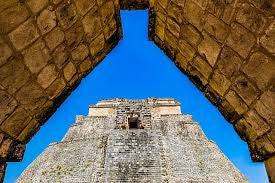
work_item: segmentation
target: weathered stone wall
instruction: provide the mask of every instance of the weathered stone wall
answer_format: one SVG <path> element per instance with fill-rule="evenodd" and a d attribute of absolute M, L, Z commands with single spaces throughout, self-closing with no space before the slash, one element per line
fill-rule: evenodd
<path fill-rule="evenodd" d="M 208 140 L 202 131 L 198 123 L 194 123 L 190 115 L 176 114 L 170 114 L 169 109 L 167 115 L 162 115 L 152 108 L 159 107 L 158 100 L 150 103 L 151 99 L 138 101 L 128 100 L 121 100 L 121 105 L 116 105 L 119 100 L 114 100 L 109 103 L 117 112 L 117 116 L 110 115 L 106 116 L 78 116 L 76 122 L 69 130 L 61 142 L 50 145 L 24 172 L 17 181 L 22 183 L 47 182 L 113 182 L 150 182 L 154 183 L 167 182 L 203 182 L 244 183 L 248 181 L 222 153 L 214 143 Z M 134 129 L 128 127 L 120 128 L 121 124 L 127 123 L 127 119 L 120 116 L 129 112 L 139 113 L 140 119 L 142 124 L 146 124 L 148 119 L 140 116 L 144 114 L 148 114 L 153 117 L 150 119 L 151 125 L 143 129 L 138 128 Z M 159 101 L 163 106 L 173 100 L 169 99 L 164 101 Z M 174 106 L 170 104 L 172 111 Z"/>
<path fill-rule="evenodd" d="M 229 122 L 233 124 L 236 130 L 243 139 L 248 142 L 250 148 L 252 160 L 261 161 L 270 157 L 275 154 L 275 140 L 274 136 L 275 124 L 275 92 L 274 88 L 275 78 L 275 52 L 274 48 L 275 34 L 274 1 L 223 0 L 187 0 L 183 1 L 177 0 L 161 0 L 150 3 L 150 37 L 198 87 L 221 112 Z"/>
<path fill-rule="evenodd" d="M 121 37 L 121 25 L 119 15 L 119 9 L 144 9 L 149 7 L 149 36 L 201 90 L 219 109 L 226 119 L 233 124 L 239 134 L 249 145 L 253 160 L 258 161 L 266 160 L 275 154 L 275 129 L 274 73 L 275 41 L 275 6 L 273 0 L 135 0 L 73 0 L 0 0 L 0 162 L 15 161 L 22 159 L 24 146 L 40 127 L 79 83 L 82 77 L 92 70 L 116 44 Z"/>
<path fill-rule="evenodd" d="M 21 159 L 23 153 L 19 154 L 19 149 L 25 144 L 79 83 L 82 78 L 95 67 L 118 42 L 121 37 L 121 25 L 119 11 L 119 2 L 116 0 L 74 0 L 70 1 L 64 0 L 24 0 L 26 1 L 12 0 L 10 1 L 0 0 L 0 161 L 16 161 Z"/>
<path fill-rule="evenodd" d="M 156 131 L 146 130 L 115 130 L 110 133 L 108 137 L 108 141 L 106 150 L 105 167 L 105 182 L 150 182 L 155 183 L 162 182 L 161 171 L 161 158 L 160 135 Z"/>
<path fill-rule="evenodd" d="M 275 170 L 275 156 L 272 157 L 265 161 L 265 166 L 268 173 L 268 176 L 271 183 L 275 182 L 275 172 L 274 174 Z"/>

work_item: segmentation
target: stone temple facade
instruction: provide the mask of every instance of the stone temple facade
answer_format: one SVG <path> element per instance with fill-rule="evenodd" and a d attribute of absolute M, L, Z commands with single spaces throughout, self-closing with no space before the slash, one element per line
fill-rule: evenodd
<path fill-rule="evenodd" d="M 69 130 L 61 142 L 51 144 L 25 171 L 18 180 L 17 183 L 42 182 L 104 182 L 108 183 L 115 182 L 145 182 L 149 183 L 158 182 L 164 182 L 179 183 L 183 182 L 210 183 L 216 182 L 223 183 L 237 183 L 248 182 L 246 179 L 219 149 L 215 143 L 207 139 L 200 127 L 199 124 L 193 121 L 190 115 L 181 114 L 181 108 L 179 103 L 174 99 L 161 99 L 149 98 L 144 100 L 135 100 L 119 99 L 103 100 L 94 105 L 90 106 L 88 116 L 78 116 L 75 123 Z"/>

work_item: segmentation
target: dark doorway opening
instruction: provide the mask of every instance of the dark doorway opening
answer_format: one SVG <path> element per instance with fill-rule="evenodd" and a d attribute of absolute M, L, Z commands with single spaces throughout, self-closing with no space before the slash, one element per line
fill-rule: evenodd
<path fill-rule="evenodd" d="M 138 117 L 132 117 L 128 118 L 128 123 L 129 129 L 138 129 L 139 125 L 139 121 Z"/>

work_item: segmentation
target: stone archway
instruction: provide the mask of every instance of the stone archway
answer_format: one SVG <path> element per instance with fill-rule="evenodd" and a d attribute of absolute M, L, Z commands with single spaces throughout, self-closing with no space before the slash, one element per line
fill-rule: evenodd
<path fill-rule="evenodd" d="M 265 161 L 270 178 L 274 182 L 275 146 L 275 96 L 274 92 L 275 74 L 275 3 L 271 0 L 258 1 L 248 0 L 153 0 L 149 1 L 141 0 L 82 0 L 12 0 L 8 1 L 0 0 L 0 99 L 0 169 L 0 177 L 4 174 L 7 161 L 20 161 L 24 153 L 25 145 L 64 100 L 78 85 L 83 77 L 95 67 L 121 39 L 122 35 L 119 9 L 142 9 L 149 8 L 150 13 L 149 22 L 149 38 L 157 44 L 193 82 L 221 112 L 234 127 L 242 139 L 246 141 L 250 148 L 251 158 L 255 161 Z"/>

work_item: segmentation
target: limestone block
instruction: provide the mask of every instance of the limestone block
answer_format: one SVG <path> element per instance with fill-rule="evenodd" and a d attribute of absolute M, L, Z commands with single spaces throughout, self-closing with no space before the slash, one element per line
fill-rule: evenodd
<path fill-rule="evenodd" d="M 57 77 L 58 73 L 56 70 L 54 65 L 52 64 L 49 65 L 45 67 L 44 68 L 39 74 L 37 77 L 37 81 L 43 88 L 47 88 Z"/>
<path fill-rule="evenodd" d="M 200 56 L 196 56 L 190 64 L 196 68 L 207 80 L 212 72 L 212 68 L 211 67 L 206 60 L 202 59 Z"/>
<path fill-rule="evenodd" d="M 112 0 L 111 0 L 107 2 L 101 6 L 99 10 L 101 17 L 103 25 L 103 26 L 107 24 L 108 24 L 108 22 L 114 18 L 115 10 L 114 5 Z"/>
<path fill-rule="evenodd" d="M 222 17 L 221 17 L 223 21 L 227 24 L 231 24 L 229 23 L 233 20 L 235 12 L 236 11 L 235 4 L 230 3 L 232 4 L 228 4 L 224 7 L 224 11 Z"/>
<path fill-rule="evenodd" d="M 226 78 L 223 74 L 221 74 L 219 70 L 215 70 L 210 80 L 210 85 L 220 96 L 224 96 L 225 92 L 227 91 L 231 84 L 231 81 Z"/>
<path fill-rule="evenodd" d="M 201 8 L 200 6 L 199 6 L 191 0 L 186 0 L 186 3 L 184 9 L 184 14 L 187 21 L 193 25 L 199 30 L 202 30 L 204 14 L 204 12 Z M 182 17 L 184 15 L 178 15 Z"/>
<path fill-rule="evenodd" d="M 2 158 L 6 158 L 9 153 L 11 147 L 13 142 L 13 140 L 9 138 L 5 138 L 2 142 L 1 146 L 0 147 L 0 157 Z"/>
<path fill-rule="evenodd" d="M 32 73 L 37 73 L 46 65 L 50 58 L 49 51 L 46 46 L 44 41 L 40 40 L 37 40 L 32 46 L 23 51 L 24 61 L 25 65 L 29 68 Z"/>
<path fill-rule="evenodd" d="M 1 97 L 0 104 L 0 124 L 12 113 L 17 106 L 17 101 L 10 95 L 6 92 L 2 90 L 0 90 L 0 99 Z M 0 143 L 1 145 L 1 141 L 0 139 Z"/>
<path fill-rule="evenodd" d="M 156 10 L 155 15 L 156 13 L 156 19 L 158 19 L 158 18 L 165 22 L 166 22 L 166 20 L 168 16 L 168 15 L 165 9 L 162 8 L 160 4 L 157 4 L 155 8 Z"/>
<path fill-rule="evenodd" d="M 156 19 L 155 30 L 156 35 L 163 41 L 164 41 L 165 31 L 165 24 L 161 19 L 157 17 Z"/>
<path fill-rule="evenodd" d="M 244 112 L 248 110 L 248 108 L 244 101 L 232 90 L 231 90 L 225 95 L 225 99 L 229 102 L 230 105 L 234 107 L 235 111 L 239 114 L 243 114 Z"/>
<path fill-rule="evenodd" d="M 41 125 L 43 124 L 43 121 L 41 119 L 45 118 L 49 118 L 48 117 L 49 110 L 50 111 L 52 110 L 54 106 L 53 101 L 49 100 L 50 97 L 48 95 L 48 100 L 43 104 L 39 107 L 35 109 L 32 113 L 34 115 L 34 119 L 38 120 Z"/>
<path fill-rule="evenodd" d="M 39 33 L 38 30 L 32 20 L 33 19 L 29 19 L 9 34 L 10 39 L 15 47 L 16 49 L 21 50 L 33 42 L 39 37 Z"/>
<path fill-rule="evenodd" d="M 171 33 L 166 28 L 165 33 L 165 40 L 168 44 L 169 46 L 175 49 L 177 48 L 179 40 Z"/>
<path fill-rule="evenodd" d="M 103 49 L 105 44 L 104 36 L 105 35 L 101 34 L 96 38 L 95 37 L 94 41 L 92 41 L 89 47 L 90 47 L 90 51 L 92 55 L 93 56 L 94 56 Z"/>
<path fill-rule="evenodd" d="M 67 81 L 70 81 L 72 78 L 76 73 L 76 69 L 73 63 L 71 62 L 69 62 L 65 67 L 63 71 L 64 77 Z"/>
<path fill-rule="evenodd" d="M 30 121 L 31 119 L 30 115 L 28 114 L 26 110 L 25 111 L 22 107 L 18 107 L 14 112 L 8 119 L 1 124 L 0 129 L 4 131 L 14 138 L 16 138 L 26 126 Z"/>
<path fill-rule="evenodd" d="M 37 13 L 46 7 L 48 4 L 49 3 L 48 0 L 27 0 L 27 3 L 30 8 L 32 12 L 36 14 Z"/>
<path fill-rule="evenodd" d="M 65 37 L 67 44 L 68 45 L 69 45 L 71 49 L 73 49 L 77 47 L 79 43 L 83 40 L 84 32 L 82 25 L 80 22 L 78 22 L 75 24 L 65 32 Z"/>
<path fill-rule="evenodd" d="M 12 51 L 9 46 L 5 43 L 3 39 L 0 38 L 0 54 L 1 52 L 0 57 L 0 66 L 6 63 L 8 58 L 11 57 L 12 53 Z"/>
<path fill-rule="evenodd" d="M 57 97 L 58 93 L 59 94 L 65 89 L 66 85 L 65 81 L 61 78 L 56 79 L 47 89 L 46 92 L 50 97 L 52 99 L 56 97 Z"/>
<path fill-rule="evenodd" d="M 237 12 L 236 16 L 236 20 L 245 27 L 253 32 L 257 33 L 261 33 L 262 32 L 267 21 L 266 20 L 263 15 L 264 14 L 261 14 L 259 10 L 253 6 L 247 3 L 242 3 L 240 6 L 239 10 Z"/>
<path fill-rule="evenodd" d="M 251 127 L 249 123 L 247 123 L 245 119 L 243 119 L 239 120 L 235 125 L 234 123 L 234 128 L 238 134 L 244 141 L 248 141 L 252 139 L 252 140 L 254 139 L 255 140 L 258 136 L 256 131 L 252 128 Z"/>
<path fill-rule="evenodd" d="M 104 35 L 107 41 L 116 31 L 117 29 L 117 24 L 115 19 L 112 19 L 105 27 L 103 31 L 104 33 Z"/>
<path fill-rule="evenodd" d="M 221 49 L 221 46 L 213 39 L 208 35 L 205 33 L 203 33 L 203 39 L 199 45 L 198 48 L 199 53 L 203 56 L 205 56 L 207 60 L 212 67 L 214 66 L 216 62 Z"/>
<path fill-rule="evenodd" d="M 275 3 L 274 1 L 266 0 L 249 0 L 251 3 L 261 10 L 268 14 L 273 14 L 274 16 L 275 10 L 274 12 Z"/>
<path fill-rule="evenodd" d="M 183 13 L 183 8 L 177 5 L 172 1 L 170 1 L 167 8 L 168 15 L 173 18 L 180 24 L 182 24 L 184 20 Z"/>
<path fill-rule="evenodd" d="M 220 56 L 217 63 L 217 67 L 221 72 L 224 75 L 229 79 L 231 79 L 231 78 L 234 73 L 239 71 L 242 63 L 243 63 L 243 61 L 240 56 L 230 48 L 228 47 L 223 47 L 223 48 L 221 52 Z"/>
<path fill-rule="evenodd" d="M 86 58 L 79 66 L 79 70 L 80 72 L 85 74 L 86 72 L 90 70 L 92 66 L 92 62 L 91 62 L 90 58 Z"/>
<path fill-rule="evenodd" d="M 57 46 L 63 42 L 65 37 L 63 31 L 58 27 L 56 27 L 56 28 L 52 30 L 49 34 L 46 35 L 45 40 L 47 44 L 48 47 L 52 50 L 56 48 Z"/>
<path fill-rule="evenodd" d="M 256 81 L 258 87 L 262 90 L 263 90 L 268 86 L 273 83 L 274 86 L 275 67 L 275 63 L 273 59 L 267 56 L 261 52 L 257 52 L 252 54 L 248 62 L 243 69 L 243 70 L 249 77 L 255 81 Z"/>
<path fill-rule="evenodd" d="M 261 37 L 260 42 L 263 47 L 267 50 L 274 55 L 275 55 L 275 45 L 274 47 L 275 43 L 275 21 L 273 21 L 273 22 L 268 28 L 265 33 L 265 35 Z"/>
<path fill-rule="evenodd" d="M 274 155 L 275 149 L 275 148 L 265 134 L 264 136 L 263 136 L 255 141 L 255 143 L 252 143 L 251 149 L 257 153 L 255 158 L 256 160 L 257 156 L 262 157 L 270 157 L 273 153 Z M 261 158 L 258 159 L 262 160 Z"/>
<path fill-rule="evenodd" d="M 81 15 L 85 15 L 88 11 L 96 5 L 96 0 L 74 0 L 76 7 L 78 11 L 78 13 L 79 11 Z"/>
<path fill-rule="evenodd" d="M 158 2 L 157 0 L 158 4 L 159 4 L 164 8 L 166 8 L 168 4 L 168 0 L 159 0 Z"/>
<path fill-rule="evenodd" d="M 53 4 L 57 5 L 61 3 L 63 0 L 52 0 Z"/>
<path fill-rule="evenodd" d="M 78 63 L 84 60 L 89 54 L 89 50 L 86 45 L 82 44 L 80 44 L 76 49 L 72 51 L 72 59 L 77 63 Z"/>
<path fill-rule="evenodd" d="M 251 138 L 252 142 L 253 141 L 258 137 L 261 136 L 267 132 L 270 128 L 270 126 L 257 114 L 255 110 L 251 110 L 247 112 L 244 116 L 244 117 L 246 121 L 252 129 L 256 132 L 257 136 L 255 138 Z"/>
<path fill-rule="evenodd" d="M 0 28 L 0 33 L 6 33 L 10 31 L 21 24 L 22 23 L 29 17 L 29 14 L 27 9 L 24 5 L 23 3 L 20 3 L 16 0 L 11 0 L 7 1 L 1 1 L 0 4 L 0 24 L 1 30 Z"/>
<path fill-rule="evenodd" d="M 211 14 L 207 14 L 205 21 L 204 28 L 208 33 L 212 35 L 220 42 L 224 42 L 227 36 L 229 31 L 229 27 L 219 19 Z"/>
<path fill-rule="evenodd" d="M 183 55 L 179 52 L 178 52 L 176 56 L 176 62 L 180 68 L 186 70 L 188 65 L 189 60 Z"/>
<path fill-rule="evenodd" d="M 275 182 L 275 156 L 273 156 L 271 157 L 265 161 L 265 165 L 268 175 L 270 182 Z"/>
<path fill-rule="evenodd" d="M 0 68 L 0 77 L 1 85 L 10 93 L 14 93 L 27 82 L 30 76 L 30 74 L 27 69 L 26 70 L 23 64 L 22 64 L 20 60 L 13 59 L 6 64 Z"/>
<path fill-rule="evenodd" d="M 232 48 L 232 49 L 238 53 L 244 58 L 246 58 L 254 45 L 256 41 L 256 40 L 252 33 L 251 33 L 243 27 L 240 25 L 236 23 L 232 23 L 231 26 L 231 32 L 228 37 L 226 41 L 226 44 Z"/>
<path fill-rule="evenodd" d="M 232 4 L 236 1 L 234 0 L 230 0 L 226 1 L 220 0 L 208 0 L 207 9 L 208 11 L 217 17 L 222 17 L 222 16 L 224 13 L 225 8 L 231 4 Z"/>
<path fill-rule="evenodd" d="M 90 41 L 91 41 L 102 32 L 102 27 L 100 17 L 98 11 L 95 11 L 95 12 L 91 10 L 83 19 L 82 22 L 84 28 L 84 32 L 86 33 L 87 40 Z"/>
<path fill-rule="evenodd" d="M 236 130 L 240 133 L 241 133 L 241 136 L 244 135 L 246 139 L 252 142 L 256 140 L 259 136 L 260 137 L 267 132 L 270 128 L 268 124 L 259 116 L 255 110 L 250 110 L 245 114 L 244 119 L 241 119 L 235 126 Z"/>
<path fill-rule="evenodd" d="M 77 21 L 78 17 L 76 9 L 74 5 L 69 1 L 65 1 L 65 2 L 61 4 L 57 7 L 56 14 L 59 21 L 61 25 L 64 29 L 66 29 L 70 27 Z"/>
<path fill-rule="evenodd" d="M 106 2 L 108 0 L 97 0 L 98 7 L 99 6 L 100 6 Z"/>
<path fill-rule="evenodd" d="M 51 11 L 47 9 L 45 9 L 45 10 L 41 12 L 37 19 L 37 24 L 42 34 L 48 33 L 50 31 L 56 26 L 56 16 L 54 11 Z"/>
<path fill-rule="evenodd" d="M 275 92 L 273 91 L 265 91 L 261 96 L 259 100 L 257 102 L 255 106 L 255 108 L 260 115 L 267 120 L 267 121 L 272 128 L 275 128 Z"/>
<path fill-rule="evenodd" d="M 19 1 L 17 0 L 12 0 L 8 1 L 1 1 L 1 5 L 0 7 L 1 9 L 0 8 L 1 11 L 8 8 L 13 6 L 14 5 Z"/>
<path fill-rule="evenodd" d="M 179 40 L 178 49 L 181 53 L 187 60 L 187 61 L 191 61 L 195 54 L 195 49 L 184 40 Z"/>
<path fill-rule="evenodd" d="M 194 4 L 195 3 L 199 6 L 200 6 L 204 11 L 207 6 L 207 4 L 208 2 L 204 0 L 193 0 Z M 179 1 L 180 0 L 178 0 L 178 1 Z"/>
<path fill-rule="evenodd" d="M 185 4 L 185 0 L 171 0 L 171 1 L 181 8 L 184 8 Z"/>
<path fill-rule="evenodd" d="M 34 82 L 30 82 L 25 85 L 18 91 L 16 95 L 16 99 L 19 100 L 22 106 L 25 109 L 29 112 L 31 113 L 35 113 L 35 111 L 33 111 L 40 107 L 49 99 L 48 95 L 46 95 L 45 91 L 37 84 Z"/>
<path fill-rule="evenodd" d="M 274 147 L 275 147 L 275 130 L 274 126 L 271 125 L 271 129 L 269 133 L 267 135 Z"/>
<path fill-rule="evenodd" d="M 243 75 L 241 75 L 234 79 L 233 87 L 237 94 L 245 101 L 247 105 L 249 105 L 256 99 L 259 94 L 259 92 L 257 88 Z"/>
<path fill-rule="evenodd" d="M 61 68 L 68 62 L 69 58 L 69 54 L 66 48 L 65 44 L 62 44 L 58 46 L 55 50 L 52 55 L 53 55 L 53 59 L 55 63 L 59 69 Z"/>
<path fill-rule="evenodd" d="M 187 68 L 187 70 L 191 80 L 201 89 L 202 89 L 202 87 L 207 85 L 208 84 L 208 80 L 202 75 L 203 74 L 199 72 L 193 65 L 189 65 Z"/>
<path fill-rule="evenodd" d="M 201 39 L 200 33 L 191 25 L 189 24 L 183 24 L 181 28 L 181 34 L 180 32 L 181 37 L 182 37 L 189 42 L 192 46 L 196 46 L 199 42 Z"/>
<path fill-rule="evenodd" d="M 168 17 L 167 20 L 167 28 L 175 37 L 179 38 L 180 32 L 180 26 L 172 19 Z"/>
<path fill-rule="evenodd" d="M 233 124 L 237 123 L 235 122 L 240 119 L 240 115 L 235 111 L 234 106 L 233 108 L 231 104 L 230 106 L 230 104 L 227 100 L 223 99 L 220 104 L 219 108 L 218 108 L 221 113 L 229 123 Z M 242 138 L 241 136 L 240 138 Z"/>
<path fill-rule="evenodd" d="M 24 143 L 27 143 L 30 139 L 40 128 L 40 124 L 38 123 L 37 122 L 35 119 L 32 119 L 29 123 L 23 130 L 17 138 L 17 140 L 18 140 Z"/>

